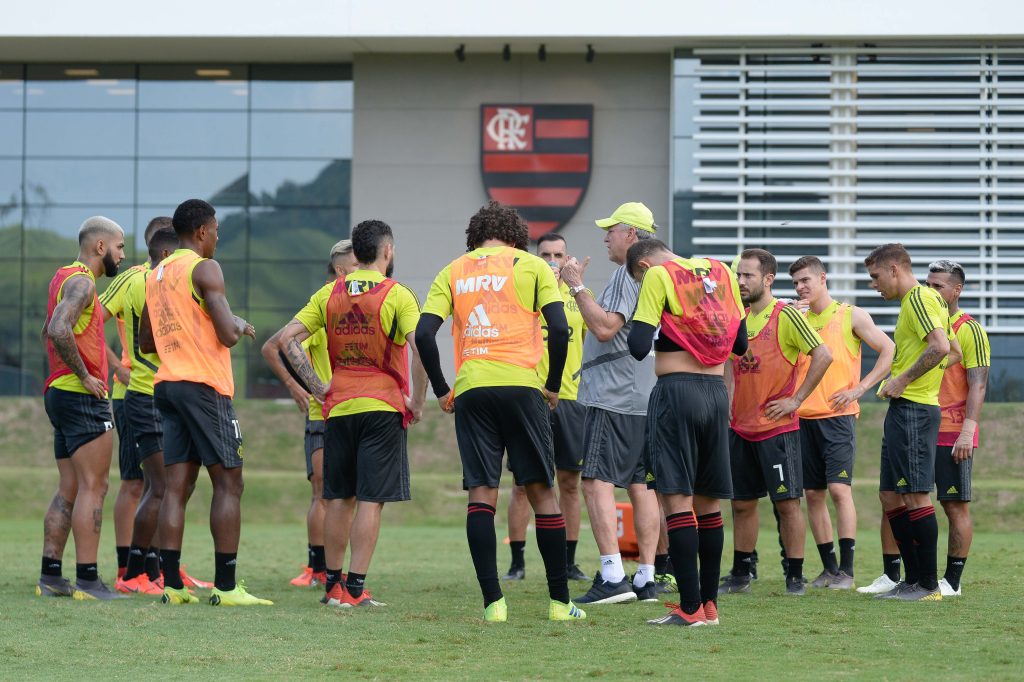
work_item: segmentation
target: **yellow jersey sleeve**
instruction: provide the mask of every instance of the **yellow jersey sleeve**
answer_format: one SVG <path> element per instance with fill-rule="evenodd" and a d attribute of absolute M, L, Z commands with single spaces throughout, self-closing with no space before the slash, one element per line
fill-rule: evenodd
<path fill-rule="evenodd" d="M 909 306 L 911 326 L 917 338 L 923 340 L 934 330 L 938 328 L 948 328 L 948 314 L 945 308 L 945 304 L 939 295 L 932 290 L 922 286 L 918 286 L 909 293 Z"/>
<path fill-rule="evenodd" d="M 419 302 L 414 293 L 404 285 L 396 283 L 389 293 L 382 309 L 382 315 L 387 319 L 381 320 L 385 330 L 391 329 L 393 324 L 398 326 L 394 337 L 395 343 L 402 345 L 406 343 L 408 336 L 414 335 L 420 316 Z"/>
<path fill-rule="evenodd" d="M 671 284 L 669 272 L 663 266 L 659 265 L 650 268 L 645 275 L 641 283 L 637 306 L 633 316 L 633 320 L 656 326 L 660 323 L 661 317 L 668 301 Z"/>
<path fill-rule="evenodd" d="M 990 350 L 989 340 L 985 331 L 979 323 L 972 319 L 961 325 L 956 334 L 957 338 L 962 350 L 963 356 L 962 364 L 966 370 L 978 367 L 991 367 Z"/>
<path fill-rule="evenodd" d="M 450 280 L 451 263 L 439 272 L 433 281 L 422 309 L 423 314 L 433 314 L 444 320 L 453 313 L 453 304 Z"/>
<path fill-rule="evenodd" d="M 103 293 L 99 296 L 99 300 L 102 306 L 113 316 L 122 316 L 125 308 L 125 299 L 124 295 L 128 284 L 134 275 L 138 270 L 134 266 L 120 273 L 112 280 Z"/>
<path fill-rule="evenodd" d="M 778 329 L 779 345 L 787 359 L 791 362 L 796 362 L 800 354 L 808 354 L 815 348 L 823 343 L 819 334 L 813 329 L 800 312 L 796 308 L 786 305 L 780 311 Z"/>
<path fill-rule="evenodd" d="M 521 304 L 528 310 L 534 309 L 538 311 L 550 303 L 563 303 L 557 280 L 549 265 L 538 257 L 532 254 L 525 254 L 527 258 L 520 260 L 515 267 L 516 287 Z M 528 279 L 521 284 L 521 275 L 528 275 Z M 536 307 L 533 309 L 534 297 Z"/>
<path fill-rule="evenodd" d="M 312 295 L 307 303 L 300 311 L 295 314 L 294 319 L 302 323 L 310 334 L 314 334 L 317 330 L 325 328 L 326 322 L 326 308 L 328 300 L 335 284 L 334 281 L 326 284 Z"/>

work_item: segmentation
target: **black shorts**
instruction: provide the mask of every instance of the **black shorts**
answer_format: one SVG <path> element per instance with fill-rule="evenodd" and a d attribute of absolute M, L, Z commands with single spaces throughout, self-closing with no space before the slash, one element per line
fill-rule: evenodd
<path fill-rule="evenodd" d="M 135 442 L 134 454 L 138 465 L 151 456 L 163 451 L 163 420 L 152 395 L 130 390 L 125 393 L 125 414 L 129 423 Z"/>
<path fill-rule="evenodd" d="M 326 420 L 323 465 L 323 500 L 353 498 L 367 502 L 391 502 L 411 499 L 407 448 L 407 432 L 402 426 L 403 415 L 396 412 L 373 411 L 351 415 L 331 417 Z"/>
<path fill-rule="evenodd" d="M 644 454 L 645 431 L 647 415 L 627 415 L 613 412 L 589 405 L 586 409 L 584 449 L 585 455 L 582 477 L 611 483 L 620 488 L 626 488 L 633 484 L 644 484 L 647 480 L 647 471 Z"/>
<path fill-rule="evenodd" d="M 549 408 L 539 389 L 519 386 L 498 386 L 468 389 L 455 399 L 455 431 L 463 467 L 463 488 L 483 487 L 498 488 L 500 481 L 502 456 L 508 452 L 508 465 L 516 485 L 543 482 L 549 487 L 553 486 L 554 468 L 553 441 Z"/>
<path fill-rule="evenodd" d="M 198 462 L 207 467 L 219 465 L 227 469 L 241 467 L 243 442 L 239 424 L 231 399 L 219 393 L 206 384 L 183 381 L 163 381 L 155 385 L 154 401 L 163 418 L 164 438 L 164 462 L 166 466 L 187 462 Z"/>
<path fill-rule="evenodd" d="M 144 477 L 135 451 L 135 437 L 131 427 L 130 421 L 126 415 L 124 399 L 111 399 L 111 405 L 118 437 L 119 471 L 121 481 L 140 480 Z"/>
<path fill-rule="evenodd" d="M 802 459 L 804 489 L 825 490 L 831 482 L 851 485 L 856 453 L 856 418 L 853 414 L 816 419 L 800 419 L 800 446 Z"/>
<path fill-rule="evenodd" d="M 938 500 L 970 502 L 972 497 L 971 485 L 972 475 L 973 455 L 958 464 L 953 461 L 952 454 L 953 450 L 952 446 L 937 446 L 935 465 L 935 483 Z"/>
<path fill-rule="evenodd" d="M 313 467 L 312 456 L 315 451 L 324 449 L 325 437 L 325 424 L 324 420 L 311 420 L 307 417 L 305 422 L 304 439 L 304 448 L 306 467 L 307 480 L 312 478 L 314 472 Z"/>
<path fill-rule="evenodd" d="M 115 427 L 109 401 L 105 399 L 99 399 L 91 394 L 78 393 L 57 388 L 50 388 L 45 391 L 44 398 L 45 410 L 54 429 L 54 451 L 55 459 L 69 459 L 78 449 Z"/>
<path fill-rule="evenodd" d="M 730 457 L 734 496 L 734 500 L 749 500 L 758 499 L 767 495 L 773 502 L 790 499 L 798 499 L 803 495 L 802 464 L 800 450 L 800 436 L 798 431 L 785 432 L 760 441 L 749 441 L 730 430 Z"/>
<path fill-rule="evenodd" d="M 936 446 L 941 417 L 939 406 L 927 405 L 900 398 L 891 400 L 885 417 L 881 450 L 879 491 L 903 493 L 931 493 L 935 478 Z"/>
<path fill-rule="evenodd" d="M 729 408 L 727 392 L 722 377 L 690 373 L 673 373 L 660 376 L 650 396 L 647 415 L 646 448 L 647 467 L 654 479 L 649 485 L 662 494 L 699 495 L 728 500 L 732 495 L 729 444 Z"/>
<path fill-rule="evenodd" d="M 559 400 L 556 409 L 550 412 L 554 451 L 555 467 L 559 470 L 578 472 L 583 469 L 584 455 L 584 427 L 586 408 L 575 400 Z"/>

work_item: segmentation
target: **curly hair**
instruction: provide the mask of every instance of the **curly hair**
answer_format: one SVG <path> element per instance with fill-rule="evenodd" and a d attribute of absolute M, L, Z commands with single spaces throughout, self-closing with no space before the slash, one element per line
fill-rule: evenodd
<path fill-rule="evenodd" d="M 471 251 L 490 239 L 499 240 L 517 249 L 527 250 L 529 245 L 529 234 L 527 224 L 514 208 L 499 203 L 495 201 L 490 201 L 472 217 L 466 230 L 467 251 Z"/>

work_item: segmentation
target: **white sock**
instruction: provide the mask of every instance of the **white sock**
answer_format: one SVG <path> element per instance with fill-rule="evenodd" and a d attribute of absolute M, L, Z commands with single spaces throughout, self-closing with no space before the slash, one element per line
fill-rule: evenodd
<path fill-rule="evenodd" d="M 642 587 L 654 580 L 654 566 L 647 564 L 639 564 L 638 569 L 634 576 L 633 583 L 634 587 Z"/>
<path fill-rule="evenodd" d="M 600 555 L 602 580 L 613 583 L 621 582 L 625 577 L 625 574 L 620 553 L 609 555 Z"/>

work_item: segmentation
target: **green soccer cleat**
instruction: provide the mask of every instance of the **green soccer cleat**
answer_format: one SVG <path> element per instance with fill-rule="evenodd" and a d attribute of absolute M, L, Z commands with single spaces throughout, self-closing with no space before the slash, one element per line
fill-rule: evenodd
<path fill-rule="evenodd" d="M 484 618 L 485 622 L 507 622 L 508 615 L 506 602 L 503 596 L 502 598 L 489 604 L 485 608 Z"/>
<path fill-rule="evenodd" d="M 183 604 L 198 603 L 199 599 L 188 591 L 188 588 L 185 587 L 178 589 L 165 586 L 161 598 L 161 603 L 175 605 Z"/>
<path fill-rule="evenodd" d="M 272 601 L 256 597 L 248 593 L 244 586 L 244 582 L 239 581 L 234 589 L 227 591 L 222 591 L 214 587 L 208 602 L 214 606 L 244 606 L 273 605 Z"/>
<path fill-rule="evenodd" d="M 554 621 L 563 621 L 586 620 L 586 612 L 579 608 L 571 601 L 567 603 L 563 603 L 556 600 L 551 600 L 549 607 L 549 620 Z"/>

